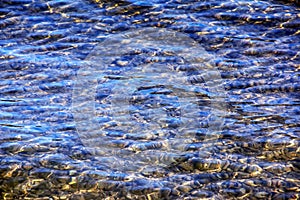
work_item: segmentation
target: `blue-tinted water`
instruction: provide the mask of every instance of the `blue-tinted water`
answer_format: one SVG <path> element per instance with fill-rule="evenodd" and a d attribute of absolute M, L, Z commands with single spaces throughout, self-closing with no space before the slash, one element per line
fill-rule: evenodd
<path fill-rule="evenodd" d="M 299 125 L 300 111 L 299 92 L 300 12 L 296 1 L 172 1 L 148 1 L 130 0 L 126 1 L 70 0 L 53 1 L 39 0 L 1 0 L 0 6 L 0 199 L 258 199 L 298 199 L 300 190 Z"/>

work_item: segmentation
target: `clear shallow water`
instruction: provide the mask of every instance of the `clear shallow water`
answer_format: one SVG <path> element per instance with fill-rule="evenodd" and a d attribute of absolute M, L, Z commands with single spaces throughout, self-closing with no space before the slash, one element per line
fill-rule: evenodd
<path fill-rule="evenodd" d="M 299 198 L 299 50 L 299 7 L 292 2 L 272 1 L 207 1 L 203 2 L 185 1 L 129 1 L 113 2 L 87 1 L 17 1 L 1 1 L 0 6 L 0 107 L 0 194 L 3 199 L 56 199 L 60 198 L 75 199 L 102 199 L 106 197 L 113 199 L 197 199 L 202 198 L 235 199 Z M 175 48 L 175 44 L 169 48 L 163 46 L 150 48 L 141 42 L 134 48 L 139 51 L 113 58 L 111 64 L 105 69 L 96 67 L 96 72 L 92 79 L 95 85 L 93 97 L 95 119 L 102 131 L 95 133 L 93 141 L 100 141 L 100 146 L 90 148 L 79 129 L 80 121 L 75 118 L 74 101 L 79 77 L 92 65 L 90 55 L 109 38 L 128 33 L 129 29 L 149 27 L 166 28 L 172 31 L 186 34 L 204 50 L 205 54 L 201 53 L 202 63 L 209 63 L 218 73 L 216 85 L 221 88 L 222 98 L 218 98 L 208 79 L 203 82 L 199 77 L 208 69 L 182 61 L 182 56 L 166 51 Z M 211 113 L 216 113 L 223 123 L 220 129 L 215 130 Z M 119 49 L 109 48 L 112 55 L 120 53 Z M 134 89 L 125 90 L 128 85 Z"/>

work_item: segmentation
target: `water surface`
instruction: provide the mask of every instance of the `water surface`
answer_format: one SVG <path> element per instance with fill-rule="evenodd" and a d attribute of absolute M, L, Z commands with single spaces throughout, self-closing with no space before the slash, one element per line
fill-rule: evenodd
<path fill-rule="evenodd" d="M 300 174 L 299 143 L 300 130 L 299 125 L 300 102 L 299 89 L 300 43 L 299 30 L 300 20 L 299 7 L 294 1 L 172 1 L 156 0 L 151 2 L 135 0 L 121 1 L 87 1 L 3 0 L 0 4 L 0 152 L 0 194 L 3 199 L 211 199 L 299 199 Z M 195 55 L 196 63 L 190 62 L 181 54 L 178 43 L 164 43 L 151 47 L 142 41 L 134 46 L 133 50 L 125 53 L 120 49 L 111 47 L 104 51 L 103 44 L 108 45 L 109 38 L 117 38 L 116 45 L 132 30 L 143 30 L 149 28 L 161 29 L 164 36 L 176 32 L 185 35 L 198 45 L 199 55 Z M 79 99 L 82 89 L 77 87 L 85 71 L 95 70 L 94 76 L 88 76 L 91 103 L 85 107 L 75 103 L 86 102 Z M 76 108 L 92 109 L 93 122 L 100 131 L 84 132 Z M 102 55 L 110 55 L 108 66 L 103 68 L 95 63 Z M 94 145 L 88 145 L 82 134 L 93 134 Z M 201 78 L 209 71 L 215 72 L 205 78 Z M 86 128 L 93 130 L 94 125 Z M 83 122 L 88 119 L 83 115 Z"/>

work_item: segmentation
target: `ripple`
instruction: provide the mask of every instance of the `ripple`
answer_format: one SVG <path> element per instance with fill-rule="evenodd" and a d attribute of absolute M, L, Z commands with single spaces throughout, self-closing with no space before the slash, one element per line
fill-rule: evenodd
<path fill-rule="evenodd" d="M 114 1 L 81 0 L 77 1 L 13 0 L 3 0 L 0 4 L 0 120 L 0 199 L 103 199 L 108 198 L 123 199 L 299 199 L 299 74 L 299 4 L 296 0 L 280 1 L 271 0 L 245 1 L 203 1 L 157 0 L 149 2 L 138 0 Z M 78 103 L 89 99 L 95 106 L 77 105 L 93 111 L 87 115 L 77 115 L 73 113 L 72 96 L 78 85 L 78 77 L 88 76 L 91 81 L 86 86 L 86 98 L 73 98 Z M 183 35 L 200 48 L 187 49 L 204 59 L 193 62 L 187 58 L 185 53 L 180 51 L 190 45 L 178 41 Z M 99 131 L 89 132 L 88 138 L 82 138 L 78 131 L 78 120 L 83 126 L 89 116 L 94 124 L 88 123 L 87 131 L 97 126 Z M 155 30 L 152 35 L 161 34 L 163 39 L 153 41 L 147 37 L 145 30 Z M 136 34 L 141 36 L 120 45 L 121 39 L 128 38 Z M 108 149 L 96 148 L 92 145 L 103 145 Z M 108 59 L 106 65 L 101 67 L 106 55 Z M 87 75 L 86 71 L 91 69 L 94 73 Z M 222 128 L 217 122 L 222 118 Z"/>

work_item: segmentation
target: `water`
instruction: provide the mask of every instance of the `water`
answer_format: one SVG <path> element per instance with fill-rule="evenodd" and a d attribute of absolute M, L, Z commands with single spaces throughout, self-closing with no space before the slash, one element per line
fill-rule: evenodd
<path fill-rule="evenodd" d="M 0 199 L 211 199 L 298 199 L 300 190 L 299 127 L 300 116 L 299 91 L 300 42 L 299 31 L 300 19 L 299 8 L 296 1 L 153 1 L 149 2 L 134 0 L 112 2 L 80 0 L 75 2 L 68 0 L 57 1 L 31 0 L 3 0 L 0 4 L 0 107 Z"/>

